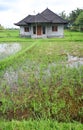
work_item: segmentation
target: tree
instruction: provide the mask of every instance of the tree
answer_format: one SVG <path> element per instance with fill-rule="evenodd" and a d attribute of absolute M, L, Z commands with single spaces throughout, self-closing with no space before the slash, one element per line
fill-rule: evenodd
<path fill-rule="evenodd" d="M 61 11 L 63 12 L 59 13 L 59 16 L 66 20 L 68 23 L 68 17 L 65 12 L 66 11 Z M 64 25 L 64 28 L 67 29 L 68 28 L 68 24 Z"/>
<path fill-rule="evenodd" d="M 77 18 L 76 17 L 75 24 L 79 26 L 79 30 L 82 31 L 83 31 L 83 12 L 81 12 Z"/>
<path fill-rule="evenodd" d="M 76 10 L 72 11 L 69 15 L 69 21 L 71 25 L 74 25 L 77 18 L 82 11 L 83 13 L 83 9 L 81 9 L 77 8 Z"/>
<path fill-rule="evenodd" d="M 65 11 L 62 11 L 59 15 L 64 19 L 68 18 L 67 17 Z"/>

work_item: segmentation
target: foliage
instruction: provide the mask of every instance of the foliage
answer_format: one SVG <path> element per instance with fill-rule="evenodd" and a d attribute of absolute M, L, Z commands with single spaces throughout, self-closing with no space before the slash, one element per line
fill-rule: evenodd
<path fill-rule="evenodd" d="M 61 11 L 63 12 L 59 13 L 59 16 L 64 19 L 68 22 L 68 16 L 67 16 L 65 11 Z M 66 30 L 68 28 L 68 24 L 65 24 L 64 27 Z"/>
<path fill-rule="evenodd" d="M 78 25 L 79 25 L 79 30 L 82 31 L 83 31 L 83 13 L 82 11 L 76 19 L 75 24 Z"/>
<path fill-rule="evenodd" d="M 67 18 L 66 13 L 67 12 L 63 11 L 59 14 L 63 19 L 68 20 L 68 16 Z"/>
<path fill-rule="evenodd" d="M 24 120 L 20 122 L 21 121 L 16 121 L 12 120 L 11 122 L 5 122 L 7 121 L 0 122 L 0 129 L 5 130 L 18 130 L 16 129 L 21 130 L 83 130 L 83 125 L 79 123 L 76 122 L 72 123 L 59 123 L 53 120 L 46 119 L 48 120 L 32 120 L 26 121 Z"/>
<path fill-rule="evenodd" d="M 80 13 L 83 12 L 83 9 L 81 9 L 77 8 L 77 9 L 72 11 L 69 15 L 69 20 L 72 25 L 73 25 Z"/>
<path fill-rule="evenodd" d="M 81 31 L 79 29 L 79 25 L 77 24 L 78 22 L 77 23 L 78 20 L 76 19 L 79 19 L 79 15 L 83 12 L 83 9 L 81 9 L 77 8 L 77 9 L 72 11 L 69 15 L 68 20 L 69 18 L 69 28 L 72 30 L 77 31 Z M 80 22 L 79 20 L 79 24 L 82 24 Z"/>
<path fill-rule="evenodd" d="M 5 86 L 2 88 L 0 96 L 1 98 L 2 104 L 0 108 L 1 114 L 2 112 L 2 117 L 3 117 L 10 120 L 15 119 L 21 120 L 22 119 L 29 119 L 31 118 L 36 119 L 40 118 L 47 119 L 54 119 L 58 121 L 67 122 L 75 120 L 78 121 L 83 121 L 83 114 L 82 110 L 83 104 L 82 100 L 83 100 L 82 94 L 83 88 L 83 81 L 82 83 L 83 74 L 81 73 L 83 70 L 83 68 L 78 69 L 80 70 L 75 69 L 71 69 L 67 70 L 67 68 L 64 69 L 60 67 L 52 67 L 50 71 L 51 71 L 51 75 L 49 77 L 45 75 L 45 76 L 41 73 L 43 73 L 42 69 L 39 76 L 37 77 L 32 71 L 30 75 L 29 73 L 30 78 L 28 78 L 28 85 L 26 80 L 25 82 L 25 76 L 23 80 L 22 79 L 24 77 L 21 77 L 21 82 L 20 85 L 21 87 L 12 86 L 12 88 L 6 87 L 6 89 L 4 88 Z"/>

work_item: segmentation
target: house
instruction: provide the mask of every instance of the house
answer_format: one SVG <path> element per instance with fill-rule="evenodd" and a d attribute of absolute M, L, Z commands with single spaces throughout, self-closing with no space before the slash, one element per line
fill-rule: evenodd
<path fill-rule="evenodd" d="M 63 37 L 64 35 L 64 25 L 67 24 L 67 21 L 62 18 L 53 12 L 49 9 L 48 8 L 46 9 L 42 12 L 37 14 L 38 15 L 29 15 L 19 22 L 17 23 L 15 23 L 15 25 L 20 26 L 20 35 L 23 36 L 34 38 L 43 38 L 58 37 Z"/>

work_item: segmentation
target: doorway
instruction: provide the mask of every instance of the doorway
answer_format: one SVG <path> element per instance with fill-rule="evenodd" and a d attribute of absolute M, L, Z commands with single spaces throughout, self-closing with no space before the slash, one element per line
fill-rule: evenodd
<path fill-rule="evenodd" d="M 39 24 L 37 27 L 37 35 L 41 35 L 41 26 Z"/>

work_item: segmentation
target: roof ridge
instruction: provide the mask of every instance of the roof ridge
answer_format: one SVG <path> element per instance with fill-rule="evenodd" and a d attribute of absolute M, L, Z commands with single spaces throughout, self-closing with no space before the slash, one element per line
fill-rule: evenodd
<path fill-rule="evenodd" d="M 45 17 L 46 16 L 40 13 L 40 15 L 48 21 L 51 21 L 49 20 Z"/>

